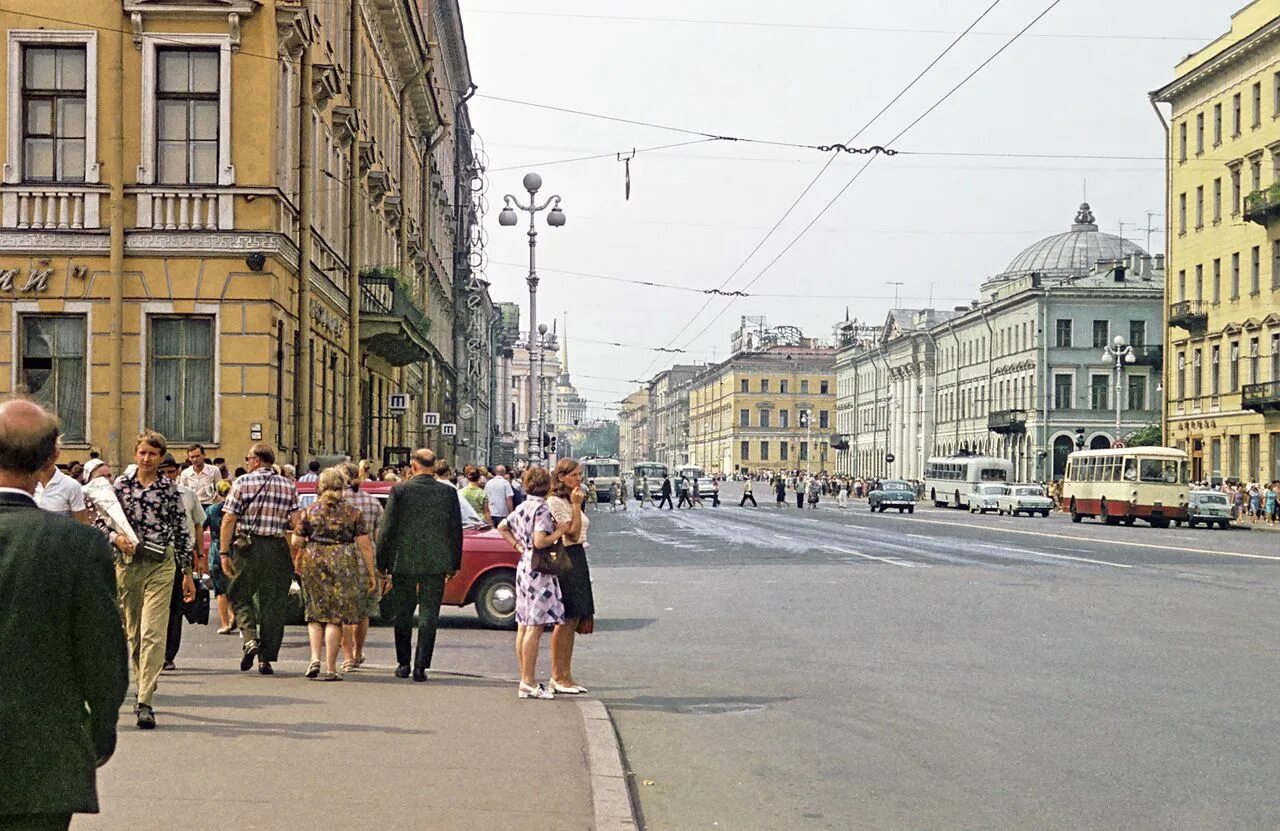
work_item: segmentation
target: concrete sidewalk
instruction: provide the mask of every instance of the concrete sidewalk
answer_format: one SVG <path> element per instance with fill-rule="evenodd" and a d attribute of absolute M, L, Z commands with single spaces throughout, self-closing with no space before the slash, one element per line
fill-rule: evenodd
<path fill-rule="evenodd" d="M 274 676 L 237 672 L 234 661 L 239 641 L 202 627 L 187 627 L 178 671 L 163 673 L 155 702 L 158 728 L 145 733 L 134 726 L 131 697 L 121 714 L 119 747 L 114 758 L 99 772 L 101 815 L 77 815 L 72 828 L 170 831 L 174 828 L 295 829 L 370 827 L 389 829 L 479 829 L 541 827 L 611 830 L 636 828 L 614 728 L 602 703 L 588 697 L 562 696 L 553 701 L 519 700 L 514 680 L 431 672 L 426 684 L 392 676 L 390 628 L 376 628 L 370 634 L 370 663 L 332 684 L 305 679 L 305 629 L 291 626 Z"/>

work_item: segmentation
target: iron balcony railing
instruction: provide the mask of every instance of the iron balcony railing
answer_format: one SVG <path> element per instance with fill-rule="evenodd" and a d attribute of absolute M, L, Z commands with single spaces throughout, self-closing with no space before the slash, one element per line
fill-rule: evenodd
<path fill-rule="evenodd" d="M 1265 382 L 1245 385 L 1242 389 L 1242 408 L 1260 412 L 1271 410 L 1280 410 L 1280 381 Z"/>
<path fill-rule="evenodd" d="M 1280 216 L 1280 182 L 1267 188 L 1255 191 L 1247 195 L 1244 200 L 1244 220 L 1257 223 L 1265 226 Z"/>
<path fill-rule="evenodd" d="M 410 295 L 408 289 L 395 277 L 383 275 L 361 275 L 359 279 L 361 293 L 360 306 L 361 314 L 386 315 L 402 318 L 408 326 L 413 327 L 422 337 L 426 338 L 430 328 L 430 321 Z"/>
<path fill-rule="evenodd" d="M 1028 411 L 1023 409 L 1014 409 L 990 412 L 988 418 L 988 429 L 993 432 L 1000 433 L 1020 433 L 1025 432 L 1028 415 Z"/>
<path fill-rule="evenodd" d="M 1207 322 L 1207 311 L 1202 301 L 1185 300 L 1174 304 L 1169 307 L 1168 321 L 1170 325 L 1188 328 L 1195 326 L 1204 326 Z"/>

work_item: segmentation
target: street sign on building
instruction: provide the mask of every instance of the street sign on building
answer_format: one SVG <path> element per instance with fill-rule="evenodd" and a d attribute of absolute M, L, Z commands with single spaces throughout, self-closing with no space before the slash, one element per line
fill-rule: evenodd
<path fill-rule="evenodd" d="M 442 436 L 456 436 L 457 431 L 457 427 L 456 423 L 446 423 L 442 425 Z"/>
<path fill-rule="evenodd" d="M 887 464 L 891 464 L 895 461 L 895 457 L 893 453 L 889 453 L 885 455 L 885 460 Z"/>
<path fill-rule="evenodd" d="M 440 424 L 440 414 L 437 412 L 427 412 L 423 414 L 423 426 L 431 428 L 438 427 Z"/>
<path fill-rule="evenodd" d="M 409 397 L 407 394 L 399 393 L 393 393 L 388 395 L 388 410 L 392 412 L 403 412 L 408 409 Z"/>

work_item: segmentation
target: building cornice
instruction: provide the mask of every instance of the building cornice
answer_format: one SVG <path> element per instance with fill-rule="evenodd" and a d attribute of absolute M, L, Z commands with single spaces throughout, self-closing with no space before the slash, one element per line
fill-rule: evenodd
<path fill-rule="evenodd" d="M 1209 80 L 1214 76 L 1225 72 L 1232 66 L 1266 47 L 1280 36 L 1280 17 L 1277 17 L 1259 29 L 1228 47 L 1221 52 L 1165 86 L 1152 92 L 1150 97 L 1156 102 L 1173 104 L 1176 98 L 1188 92 L 1196 86 Z"/>

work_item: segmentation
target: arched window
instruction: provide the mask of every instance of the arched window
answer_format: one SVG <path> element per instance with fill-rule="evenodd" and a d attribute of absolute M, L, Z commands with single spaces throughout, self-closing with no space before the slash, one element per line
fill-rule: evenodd
<path fill-rule="evenodd" d="M 1090 449 L 1108 449 L 1111 445 L 1111 439 L 1104 434 L 1101 434 L 1094 436 L 1090 443 Z"/>
<path fill-rule="evenodd" d="M 1074 449 L 1074 443 L 1070 437 L 1064 435 L 1056 438 L 1053 443 L 1053 479 L 1060 479 L 1064 474 L 1067 462 L 1067 458 Z"/>

